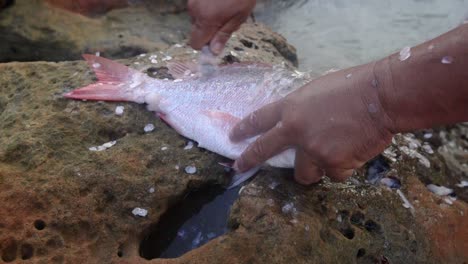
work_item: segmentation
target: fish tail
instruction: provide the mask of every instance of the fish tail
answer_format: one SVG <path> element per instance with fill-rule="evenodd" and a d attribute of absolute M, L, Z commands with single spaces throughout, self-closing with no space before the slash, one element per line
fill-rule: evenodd
<path fill-rule="evenodd" d="M 132 101 L 132 93 L 129 93 L 129 87 L 131 88 L 131 82 L 136 76 L 145 75 L 124 65 L 108 59 L 89 54 L 85 54 L 83 57 L 94 71 L 98 79 L 98 82 L 74 90 L 63 95 L 67 98 L 78 99 L 112 101 Z"/>

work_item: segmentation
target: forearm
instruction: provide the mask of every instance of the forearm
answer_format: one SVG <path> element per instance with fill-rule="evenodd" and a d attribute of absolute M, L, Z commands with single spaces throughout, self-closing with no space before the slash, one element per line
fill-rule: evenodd
<path fill-rule="evenodd" d="M 374 69 L 379 97 L 383 108 L 392 121 L 390 129 L 394 132 L 405 132 L 418 129 L 459 122 L 468 121 L 468 24 L 465 24 L 437 38 L 411 48 L 410 57 L 403 61 L 398 52 L 376 63 Z"/>

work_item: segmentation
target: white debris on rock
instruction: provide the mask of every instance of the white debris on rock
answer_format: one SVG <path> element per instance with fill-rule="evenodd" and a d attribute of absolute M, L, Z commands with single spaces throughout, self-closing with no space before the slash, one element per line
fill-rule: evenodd
<path fill-rule="evenodd" d="M 100 52 L 98 50 L 95 54 L 96 57 L 100 57 Z"/>
<path fill-rule="evenodd" d="M 168 55 L 167 55 L 161 60 L 163 61 L 167 61 L 172 60 L 172 57 Z"/>
<path fill-rule="evenodd" d="M 185 168 L 185 172 L 188 174 L 194 174 L 198 171 L 197 170 L 195 166 L 186 166 Z"/>
<path fill-rule="evenodd" d="M 410 209 L 410 211 L 414 216 L 414 212 L 415 210 L 413 206 L 405 196 L 401 190 L 399 189 L 396 191 L 397 193 L 400 197 L 403 202 L 402 206 L 408 209 Z"/>
<path fill-rule="evenodd" d="M 193 148 L 194 144 L 192 141 L 188 141 L 186 147 L 185 145 L 184 150 L 189 150 Z"/>
<path fill-rule="evenodd" d="M 285 214 L 289 214 L 293 215 L 293 216 L 297 214 L 297 209 L 295 207 L 293 202 L 289 202 L 289 203 L 284 204 L 282 208 L 282 212 Z"/>
<path fill-rule="evenodd" d="M 101 67 L 101 64 L 99 63 L 94 63 L 93 62 L 92 67 L 96 69 Z"/>
<path fill-rule="evenodd" d="M 425 151 L 429 154 L 434 154 L 434 152 L 431 146 L 431 145 L 428 144 L 430 143 L 425 142 L 422 147 L 424 151 Z"/>
<path fill-rule="evenodd" d="M 124 106 L 117 106 L 115 109 L 115 114 L 121 116 L 119 115 L 123 115 L 125 107 L 124 109 Z"/>
<path fill-rule="evenodd" d="M 383 151 L 383 156 L 390 160 L 390 161 L 395 162 L 397 161 L 396 156 L 397 158 L 397 154 L 395 152 L 394 148 L 391 146 L 387 148 Z"/>
<path fill-rule="evenodd" d="M 156 64 L 158 63 L 157 58 L 158 56 L 154 54 L 155 55 L 149 55 L 151 56 L 147 59 L 149 59 L 151 63 Z"/>
<path fill-rule="evenodd" d="M 430 184 L 425 187 L 429 188 L 427 189 L 437 195 L 441 196 L 445 196 L 450 194 L 453 193 L 453 189 L 448 188 L 444 186 L 439 186 L 432 184 Z"/>
<path fill-rule="evenodd" d="M 341 223 L 343 219 L 342 220 L 342 215 L 340 214 L 338 214 L 337 219 L 337 221 Z"/>
<path fill-rule="evenodd" d="M 274 180 L 268 185 L 268 186 L 269 188 L 273 190 L 276 189 L 277 186 L 281 184 Z"/>
<path fill-rule="evenodd" d="M 154 193 L 155 192 L 155 188 L 153 187 L 152 187 L 148 190 L 150 194 L 151 193 Z"/>
<path fill-rule="evenodd" d="M 407 155 L 412 158 L 417 158 L 421 164 L 428 168 L 430 168 L 430 161 L 424 156 L 420 153 L 413 149 L 409 149 L 409 148 L 405 146 L 401 146 L 403 147 L 400 147 L 400 150 Z"/>
<path fill-rule="evenodd" d="M 452 205 L 455 200 L 456 202 L 457 198 L 455 197 L 447 196 L 443 198 L 444 202 L 450 205 Z"/>
<path fill-rule="evenodd" d="M 174 47 L 178 48 L 182 48 L 183 46 L 182 45 L 177 43 L 177 44 L 174 45 Z"/>
<path fill-rule="evenodd" d="M 145 125 L 144 130 L 144 132 L 148 133 L 153 131 L 155 128 L 155 126 L 154 125 L 150 123 L 150 124 Z"/>
<path fill-rule="evenodd" d="M 141 208 L 137 207 L 132 210 L 132 213 L 136 216 L 146 217 L 148 213 L 148 210 Z"/>
<path fill-rule="evenodd" d="M 112 141 L 108 142 L 103 144 L 104 145 L 98 146 L 94 146 L 89 148 L 90 151 L 103 151 L 109 148 L 110 148 L 115 145 L 117 141 Z"/>
<path fill-rule="evenodd" d="M 463 180 L 458 184 L 455 185 L 459 187 L 461 188 L 468 187 L 468 180 Z"/>
<path fill-rule="evenodd" d="M 160 148 L 162 149 L 160 150 L 164 151 L 168 149 L 168 147 L 165 146 Z"/>
<path fill-rule="evenodd" d="M 246 185 L 245 185 L 241 187 L 238 193 L 240 195 L 246 187 Z"/>
<path fill-rule="evenodd" d="M 432 138 L 433 134 L 434 133 L 429 132 L 427 133 L 425 133 L 423 137 L 426 139 L 428 139 Z"/>

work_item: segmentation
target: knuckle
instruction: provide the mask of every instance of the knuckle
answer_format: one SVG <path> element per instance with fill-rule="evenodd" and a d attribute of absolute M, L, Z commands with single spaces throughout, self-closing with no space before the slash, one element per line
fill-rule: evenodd
<path fill-rule="evenodd" d="M 260 126 L 259 122 L 260 122 L 257 111 L 254 112 L 249 115 L 248 121 L 248 125 L 254 130 L 257 130 Z"/>
<path fill-rule="evenodd" d="M 325 154 L 327 155 L 323 157 L 325 160 L 328 166 L 333 167 L 343 167 L 340 165 L 343 165 L 346 160 L 343 156 L 339 154 L 333 155 Z"/>
<path fill-rule="evenodd" d="M 304 185 L 310 185 L 319 181 L 320 179 L 321 178 L 317 178 L 302 176 L 297 175 L 296 174 L 295 179 L 299 184 Z"/>
<path fill-rule="evenodd" d="M 252 153 L 254 156 L 256 160 L 261 160 L 264 158 L 265 154 L 265 145 L 263 141 L 261 140 L 257 140 L 256 143 L 255 143 L 251 146 L 250 153 Z"/>

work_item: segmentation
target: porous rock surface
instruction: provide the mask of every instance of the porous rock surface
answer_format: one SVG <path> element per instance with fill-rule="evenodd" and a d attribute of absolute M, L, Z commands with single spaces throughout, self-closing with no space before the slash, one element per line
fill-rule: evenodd
<path fill-rule="evenodd" d="M 204 185 L 225 182 L 226 174 L 218 164 L 223 158 L 198 148 L 184 150 L 187 141 L 140 105 L 132 103 L 115 103 L 66 100 L 61 94 L 95 81 L 95 76 L 83 60 L 62 62 L 0 63 L 0 262 L 63 263 L 148 263 L 138 253 L 139 243 L 164 212 L 183 198 L 187 191 Z M 459 125 L 396 136 L 392 144 L 382 155 L 391 168 L 386 175 L 400 179 L 402 185 L 401 190 L 415 209 L 406 209 L 396 191 L 380 185 L 366 183 L 366 166 L 345 183 L 332 183 L 326 180 L 307 188 L 295 184 L 290 170 L 264 170 L 241 191 L 240 197 L 231 210 L 230 232 L 176 259 L 154 259 L 152 263 L 453 263 L 465 263 L 468 257 L 467 189 L 456 185 L 467 176 L 468 125 Z M 275 64 L 284 63 L 290 67 L 298 64 L 294 49 L 279 35 L 260 25 L 248 24 L 234 35 L 222 57 L 225 63 L 240 61 L 259 61 Z M 194 59 L 198 55 L 185 45 L 183 35 L 170 42 L 155 40 L 148 41 L 134 40 L 137 44 L 148 45 L 149 53 L 119 61 L 156 78 L 169 78 L 165 64 L 170 59 Z M 426 187 L 429 182 L 453 188 L 459 198 L 450 204 L 443 198 L 428 191 Z M 75 14 L 72 19 L 98 24 L 107 18 L 88 18 Z M 88 149 L 115 140 L 116 144 L 107 150 L 96 152 Z M 131 213 L 137 207 L 147 210 L 148 214 L 142 218 Z M 156 126 L 154 131 L 145 134 L 143 127 L 150 122 Z M 198 168 L 195 174 L 186 174 L 184 168 L 189 165 Z M 121 117 L 114 112 L 117 105 L 125 106 Z M 106 54 L 99 45 L 89 45 L 91 51 L 101 50 Z M 184 20 L 186 15 L 180 14 L 173 20 Z M 430 153 L 424 145 L 429 145 L 435 153 Z M 1 23 L 13 17 L 0 17 Z M 110 12 L 128 12 L 126 8 Z M 116 52 L 121 59 L 126 54 Z M 48 55 L 47 50 L 37 58 Z M 152 37 L 162 38 L 159 32 Z M 64 12 L 55 10 L 38 12 Z M 84 50 L 78 48 L 76 56 Z"/>

